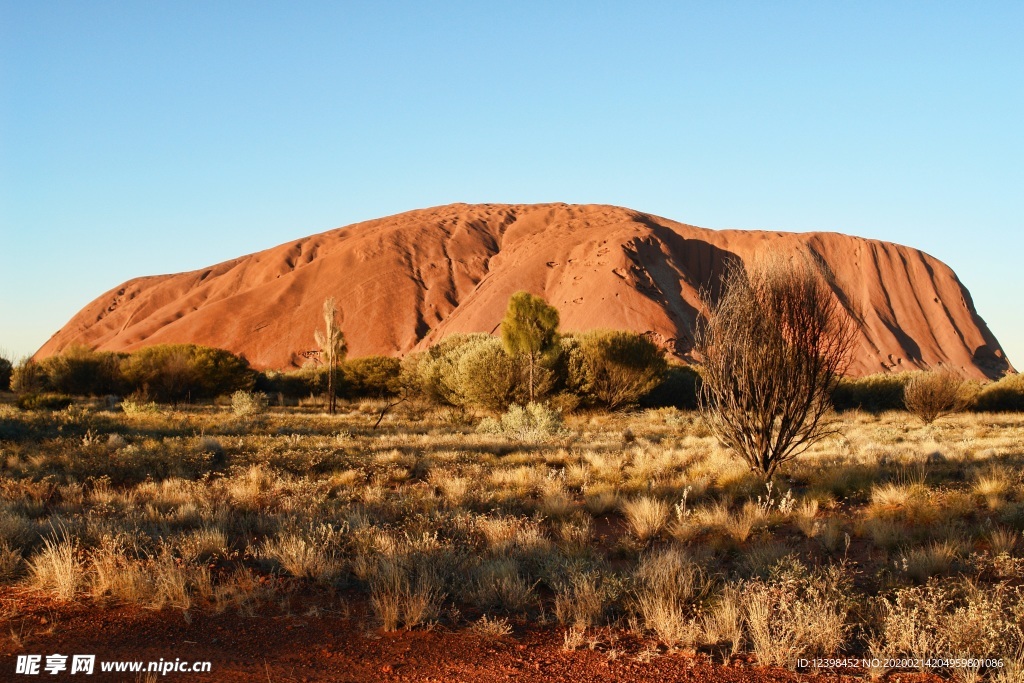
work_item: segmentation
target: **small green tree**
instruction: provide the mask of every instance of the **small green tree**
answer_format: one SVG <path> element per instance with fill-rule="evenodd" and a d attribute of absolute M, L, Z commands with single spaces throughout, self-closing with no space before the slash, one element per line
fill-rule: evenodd
<path fill-rule="evenodd" d="M 536 370 L 539 363 L 544 356 L 549 354 L 558 347 L 558 334 L 559 316 L 558 311 L 541 297 L 532 295 L 524 291 L 516 292 L 510 299 L 506 312 L 501 324 L 503 345 L 510 356 L 524 358 L 527 364 L 528 376 L 529 399 L 531 403 L 535 401 L 536 391 Z"/>
<path fill-rule="evenodd" d="M 324 302 L 323 306 L 324 330 L 316 330 L 314 336 L 316 342 L 320 349 L 321 360 L 327 368 L 327 384 L 328 412 L 333 415 L 336 411 L 337 393 L 337 369 L 340 362 L 344 360 L 347 349 L 346 341 L 337 321 L 337 311 L 334 297 L 328 297 Z"/>

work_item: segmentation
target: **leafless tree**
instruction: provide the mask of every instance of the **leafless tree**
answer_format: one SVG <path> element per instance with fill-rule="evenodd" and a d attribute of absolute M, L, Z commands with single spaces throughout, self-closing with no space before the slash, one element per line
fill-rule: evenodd
<path fill-rule="evenodd" d="M 740 264 L 726 268 L 719 298 L 713 302 L 710 293 L 703 294 L 708 316 L 697 332 L 695 349 L 703 360 L 700 411 L 706 423 L 722 444 L 739 455 L 752 469 L 766 478 L 826 435 L 833 433 L 826 419 L 832 390 L 847 366 L 855 331 L 852 321 L 813 261 L 799 258 L 789 262 L 776 255 L 752 264 L 747 271 Z"/>

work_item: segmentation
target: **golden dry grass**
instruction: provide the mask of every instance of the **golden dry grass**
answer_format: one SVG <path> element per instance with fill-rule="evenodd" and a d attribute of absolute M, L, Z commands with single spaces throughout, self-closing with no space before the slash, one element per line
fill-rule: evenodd
<path fill-rule="evenodd" d="M 242 422 L 229 411 L 211 408 L 127 415 L 80 409 L 53 414 L 2 411 L 0 425 L 0 584 L 27 586 L 65 600 L 128 602 L 154 609 L 250 610 L 283 591 L 312 590 L 328 607 L 341 586 L 360 589 L 384 628 L 414 628 L 440 620 L 500 637 L 511 620 L 560 621 L 573 644 L 596 626 L 628 629 L 669 646 L 723 654 L 751 651 L 763 661 L 789 665 L 797 655 L 868 652 L 867 635 L 883 651 L 907 650 L 893 614 L 922 623 L 907 639 L 960 611 L 1005 609 L 1024 616 L 1024 602 L 1015 588 L 1024 580 L 1024 415 L 954 415 L 924 427 L 901 414 L 843 413 L 838 437 L 819 443 L 773 482 L 772 490 L 717 444 L 693 415 L 674 410 L 566 416 L 561 432 L 543 441 L 521 442 L 475 430 L 419 405 L 393 410 L 376 430 L 373 405 L 345 407 L 333 417 L 298 410 L 267 412 L 257 421 Z M 985 635 L 989 650 L 1011 657 L 1024 642 L 1018 623 Z M 829 582 L 846 586 L 843 596 L 828 590 Z M 922 607 L 940 593 L 947 602 Z"/>

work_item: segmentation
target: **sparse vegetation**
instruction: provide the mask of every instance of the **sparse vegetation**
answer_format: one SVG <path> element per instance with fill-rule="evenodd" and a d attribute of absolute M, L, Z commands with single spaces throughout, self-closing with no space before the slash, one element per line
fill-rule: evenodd
<path fill-rule="evenodd" d="M 0 406 L 0 585 L 66 602 L 131 605 L 157 610 L 271 611 L 298 594 L 315 609 L 333 610 L 340 589 L 362 606 L 373 628 L 416 629 L 439 623 L 489 638 L 508 638 L 524 624 L 557 623 L 569 651 L 628 630 L 639 658 L 659 651 L 698 652 L 719 659 L 745 653 L 761 663 L 793 667 L 797 659 L 831 655 L 950 656 L 970 652 L 1005 658 L 1002 670 L 947 670 L 956 679 L 1010 680 L 1021 670 L 1024 562 L 1024 418 L 1014 413 L 963 413 L 931 425 L 907 424 L 905 413 L 848 411 L 837 417 L 836 436 L 814 442 L 781 479 L 765 481 L 729 454 L 696 413 L 670 408 L 628 412 L 560 411 L 542 403 L 512 404 L 499 416 L 481 416 L 460 378 L 459 365 L 475 353 L 513 360 L 494 338 L 474 336 L 452 340 L 442 352 L 396 362 L 378 359 L 345 365 L 346 388 L 391 394 L 338 403 L 338 415 L 266 404 L 262 396 L 241 388 L 215 405 L 162 407 L 140 394 L 122 402 L 63 397 L 58 411 Z M 513 365 L 510 395 L 525 398 L 524 366 Z M 555 391 L 563 391 L 564 358 L 547 366 Z M 407 389 L 413 380 L 451 397 L 453 404 Z"/>
<path fill-rule="evenodd" d="M 329 598 L 342 585 L 361 590 L 379 626 L 414 629 L 438 620 L 491 637 L 502 637 L 514 621 L 552 615 L 566 627 L 567 648 L 583 647 L 593 628 L 610 623 L 677 650 L 752 654 L 761 662 L 791 666 L 797 657 L 868 651 L 867 633 L 878 652 L 908 653 L 922 643 L 940 653 L 965 651 L 967 638 L 1012 663 L 1018 637 L 1005 618 L 1019 608 L 1024 491 L 1019 475 L 1024 424 L 1019 415 L 955 415 L 938 427 L 910 427 L 896 414 L 846 413 L 842 439 L 818 442 L 793 466 L 793 486 L 777 491 L 744 473 L 693 415 L 671 409 L 619 414 L 568 415 L 559 426 L 560 439 L 495 440 L 422 405 L 399 405 L 394 420 L 374 431 L 375 411 L 341 404 L 337 417 L 271 409 L 241 432 L 232 409 L 211 407 L 128 415 L 95 404 L 57 413 L 8 411 L 4 415 L 6 481 L 0 489 L 0 582 L 32 587 L 62 600 L 130 603 L 154 609 L 249 610 L 299 586 Z M 950 619 L 973 627 L 939 632 Z"/>

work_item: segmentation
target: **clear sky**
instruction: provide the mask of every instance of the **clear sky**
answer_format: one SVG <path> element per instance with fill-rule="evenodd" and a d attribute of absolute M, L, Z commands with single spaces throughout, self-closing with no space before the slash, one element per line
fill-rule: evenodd
<path fill-rule="evenodd" d="M 408 2 L 60 2 L 0 0 L 0 347 L 17 356 L 32 352 L 88 301 L 132 276 L 190 270 L 352 222 L 450 202 L 563 202 L 616 204 L 711 228 L 838 231 L 916 246 L 950 264 L 973 295 L 977 307 L 1020 370 L 1024 363 L 1024 3 L 950 2 Z"/>

